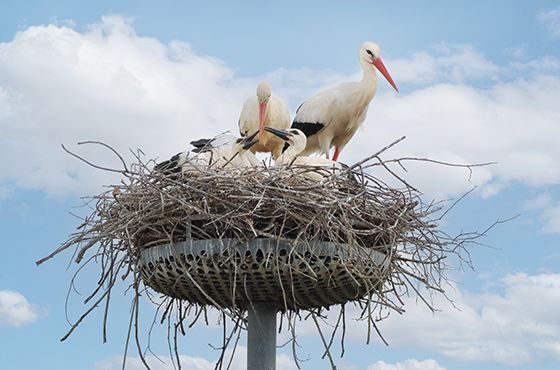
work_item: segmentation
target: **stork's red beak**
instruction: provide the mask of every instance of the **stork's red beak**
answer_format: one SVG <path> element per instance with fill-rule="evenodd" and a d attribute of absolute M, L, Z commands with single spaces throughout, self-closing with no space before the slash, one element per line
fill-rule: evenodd
<path fill-rule="evenodd" d="M 383 63 L 381 59 L 381 58 L 378 57 L 373 59 L 373 64 L 377 69 L 386 79 L 398 93 L 398 89 L 396 85 Z"/>
<path fill-rule="evenodd" d="M 265 113 L 267 105 L 267 101 L 262 101 L 264 102 L 259 102 L 259 118 L 260 122 L 259 135 L 259 139 L 260 141 L 263 137 L 264 131 L 264 121 Z"/>

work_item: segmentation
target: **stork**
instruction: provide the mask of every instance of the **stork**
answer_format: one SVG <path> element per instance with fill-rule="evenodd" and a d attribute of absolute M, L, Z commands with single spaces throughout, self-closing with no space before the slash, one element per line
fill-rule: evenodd
<path fill-rule="evenodd" d="M 306 155 L 316 152 L 323 152 L 328 160 L 330 148 L 334 146 L 333 160 L 337 160 L 340 153 L 353 136 L 360 125 L 365 120 L 369 104 L 375 94 L 377 87 L 377 77 L 376 70 L 380 72 L 398 93 L 397 87 L 383 63 L 380 57 L 380 48 L 374 42 L 364 42 L 358 50 L 358 59 L 363 72 L 361 81 L 343 83 L 318 93 L 307 100 L 297 109 L 292 128 L 301 130 L 307 137 L 307 146 L 301 154 Z"/>
<path fill-rule="evenodd" d="M 328 159 L 319 157 L 299 156 L 302 151 L 306 148 L 307 139 L 304 133 L 298 129 L 293 129 L 283 130 L 266 127 L 265 130 L 275 135 L 284 141 L 288 146 L 287 148 L 275 162 L 275 165 L 301 165 L 325 169 L 324 174 L 317 171 L 311 171 L 308 169 L 299 169 L 298 172 L 307 177 L 319 181 L 328 176 L 332 175 L 332 171 L 341 170 L 344 166 L 338 162 Z"/>
<path fill-rule="evenodd" d="M 191 151 L 180 152 L 171 158 L 156 165 L 155 170 L 170 172 L 170 173 L 187 172 L 190 170 L 210 167 L 217 168 L 240 168 L 256 166 L 260 166 L 261 162 L 248 150 L 259 141 L 255 139 L 257 132 L 251 135 L 243 138 L 236 138 L 230 135 L 222 135 L 212 139 L 201 139 L 190 142 L 195 148 Z"/>
<path fill-rule="evenodd" d="M 246 136 L 258 131 L 259 133 L 259 142 L 251 148 L 251 152 L 271 152 L 274 159 L 278 158 L 282 152 L 284 142 L 275 136 L 265 132 L 264 127 L 270 127 L 284 129 L 290 127 L 290 114 L 287 106 L 282 99 L 272 95 L 270 83 L 263 81 L 257 86 L 257 94 L 247 99 L 243 106 L 239 120 L 239 128 L 241 136 Z"/>

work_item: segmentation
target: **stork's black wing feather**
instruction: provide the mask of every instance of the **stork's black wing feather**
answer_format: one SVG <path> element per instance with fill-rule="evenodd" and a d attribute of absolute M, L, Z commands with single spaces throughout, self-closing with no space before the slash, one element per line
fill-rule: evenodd
<path fill-rule="evenodd" d="M 322 129 L 323 129 L 325 125 L 319 122 L 312 123 L 308 122 L 300 122 L 294 121 L 292 124 L 291 128 L 298 129 L 302 131 L 305 135 L 307 137 L 311 136 L 317 133 Z"/>

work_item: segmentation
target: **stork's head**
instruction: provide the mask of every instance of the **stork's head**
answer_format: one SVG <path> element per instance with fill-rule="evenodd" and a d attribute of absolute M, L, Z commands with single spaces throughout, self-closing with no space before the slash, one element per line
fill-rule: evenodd
<path fill-rule="evenodd" d="M 271 88 L 270 84 L 266 81 L 262 81 L 257 87 L 257 96 L 259 103 L 265 102 L 270 98 L 271 94 Z"/>
<path fill-rule="evenodd" d="M 260 124 L 259 135 L 259 139 L 262 139 L 264 132 L 264 123 L 266 112 L 267 105 L 271 94 L 271 87 L 269 83 L 263 80 L 257 87 L 257 98 L 259 105 L 259 120 Z"/>
<path fill-rule="evenodd" d="M 267 127 L 264 129 L 278 137 L 287 142 L 294 153 L 298 154 L 305 149 L 307 143 L 307 139 L 305 135 L 301 130 L 297 129 L 278 129 Z"/>
<path fill-rule="evenodd" d="M 395 90 L 398 92 L 398 88 L 397 87 L 383 63 L 380 56 L 380 49 L 378 45 L 372 42 L 366 41 L 361 46 L 359 50 L 359 59 L 362 64 L 365 63 L 372 65 L 382 74 Z"/>

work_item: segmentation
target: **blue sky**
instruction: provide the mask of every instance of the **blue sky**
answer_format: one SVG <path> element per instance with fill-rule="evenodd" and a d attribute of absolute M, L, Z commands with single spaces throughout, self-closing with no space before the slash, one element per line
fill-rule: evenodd
<path fill-rule="evenodd" d="M 69 212 L 81 212 L 79 196 L 96 193 L 115 178 L 88 168 L 62 152 L 60 143 L 73 147 L 76 142 L 87 139 L 106 141 L 125 153 L 128 148 L 142 148 L 149 156 L 163 158 L 182 150 L 189 140 L 230 129 L 234 131 L 243 100 L 252 94 L 260 79 L 270 80 L 275 93 L 285 99 L 293 113 L 303 99 L 326 86 L 360 77 L 355 50 L 364 39 L 379 43 L 384 61 L 401 92 L 396 95 L 382 79 L 364 125 L 340 158 L 350 164 L 403 135 L 408 138 L 388 156 L 413 155 L 457 162 L 498 161 L 497 165 L 475 170 L 470 181 L 464 170 L 411 165 L 406 177 L 424 191 L 427 198 L 456 197 L 476 185 L 477 189 L 449 214 L 441 226 L 450 231 L 482 229 L 496 220 L 520 216 L 495 228 L 472 253 L 475 270 L 451 270 L 456 283 L 448 292 L 460 310 L 442 300 L 435 300 L 441 311 L 433 315 L 409 299 L 406 314 L 383 321 L 381 327 L 392 346 L 385 347 L 378 342 L 368 346 L 358 324 L 350 329 L 346 354 L 340 361 L 341 369 L 370 370 L 449 369 L 556 369 L 560 360 L 560 187 L 560 145 L 560 8 L 555 1 L 485 2 L 390 2 L 353 1 L 343 2 L 217 2 L 207 3 L 127 1 L 82 4 L 68 1 L 32 2 L 3 3 L 0 15 L 0 156 L 0 249 L 0 369 L 118 369 L 123 347 L 130 296 L 114 299 L 108 344 L 101 344 L 101 313 L 91 316 L 64 344 L 58 341 L 68 328 L 63 300 L 76 265 L 69 265 L 70 252 L 38 268 L 33 262 L 57 246 L 79 223 Z M 207 369 L 217 356 L 206 343 L 220 343 L 220 329 L 198 326 L 182 341 L 182 352 L 190 370 Z M 305 369 L 326 368 L 316 338 L 304 323 L 301 333 Z M 98 162 L 117 166 L 112 157 L 92 148 L 79 148 L 80 152 Z M 95 279 L 95 270 L 87 270 L 77 286 L 84 294 Z M 80 296 L 73 296 L 68 310 L 75 319 L 83 308 Z M 280 350 L 279 369 L 293 369 L 288 353 Z M 165 356 L 165 344 L 155 343 L 154 352 Z M 139 368 L 132 357 L 129 369 Z M 242 357 L 235 366 L 243 368 Z"/>

